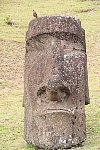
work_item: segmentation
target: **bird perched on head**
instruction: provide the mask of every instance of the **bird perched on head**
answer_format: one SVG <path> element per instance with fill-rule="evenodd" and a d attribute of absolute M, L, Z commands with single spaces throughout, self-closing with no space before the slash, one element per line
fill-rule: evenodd
<path fill-rule="evenodd" d="M 33 17 L 38 18 L 37 14 L 33 9 Z"/>

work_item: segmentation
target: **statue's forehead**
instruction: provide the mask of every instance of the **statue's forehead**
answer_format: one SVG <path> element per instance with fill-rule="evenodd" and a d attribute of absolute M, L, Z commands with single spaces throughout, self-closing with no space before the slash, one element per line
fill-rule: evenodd
<path fill-rule="evenodd" d="M 69 34 L 71 33 L 67 33 L 61 32 L 63 33 L 56 33 L 58 32 L 54 33 L 42 34 L 34 37 L 27 41 L 28 45 L 27 43 L 27 48 L 30 49 L 32 50 L 30 51 L 35 51 L 40 52 L 40 51 L 44 53 L 45 55 L 45 51 L 48 55 L 49 52 L 55 51 L 59 52 L 57 51 L 64 51 L 66 53 L 67 51 L 71 51 L 78 50 L 82 51 L 86 52 L 85 51 L 84 47 L 79 38 L 80 37 L 78 37 L 75 35 Z M 29 47 L 31 48 L 28 48 Z"/>

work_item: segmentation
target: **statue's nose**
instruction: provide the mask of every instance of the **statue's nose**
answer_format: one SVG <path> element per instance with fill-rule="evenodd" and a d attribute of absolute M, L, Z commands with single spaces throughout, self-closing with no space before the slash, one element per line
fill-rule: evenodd
<path fill-rule="evenodd" d="M 58 101 L 58 95 L 57 91 L 51 91 L 51 90 L 47 92 L 48 98 L 50 101 Z"/>
<path fill-rule="evenodd" d="M 70 96 L 70 91 L 68 87 L 69 86 L 65 86 L 64 83 L 62 76 L 61 76 L 58 74 L 55 75 L 57 76 L 52 76 L 52 78 L 48 81 L 47 86 L 47 95 L 49 100 L 52 101 L 62 101 L 66 99 Z"/>
<path fill-rule="evenodd" d="M 55 88 L 54 87 L 49 90 L 47 90 L 48 99 L 51 101 L 58 101 L 58 102 L 62 101 L 67 100 L 70 95 L 70 91 L 67 86 L 66 88 L 64 85 L 60 85 L 62 86 L 59 86 Z"/>

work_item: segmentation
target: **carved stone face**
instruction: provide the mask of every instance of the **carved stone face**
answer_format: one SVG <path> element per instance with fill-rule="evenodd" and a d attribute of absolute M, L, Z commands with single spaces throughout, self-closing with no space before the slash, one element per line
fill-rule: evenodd
<path fill-rule="evenodd" d="M 44 147 L 44 145 L 49 148 L 54 147 L 61 147 L 65 148 L 82 142 L 85 138 L 85 110 L 84 110 L 86 98 L 86 77 L 85 73 L 86 67 L 86 55 L 83 47 L 81 43 L 78 38 L 73 35 L 62 33 L 57 33 L 53 34 L 44 34 L 36 37 L 27 42 L 27 49 L 28 53 L 26 55 L 26 74 L 25 72 L 26 80 L 25 87 L 27 100 L 31 108 L 32 122 L 33 126 L 35 126 L 35 130 L 31 126 L 31 140 L 32 144 L 37 143 L 40 147 Z M 37 136 L 37 140 L 35 140 Z"/>

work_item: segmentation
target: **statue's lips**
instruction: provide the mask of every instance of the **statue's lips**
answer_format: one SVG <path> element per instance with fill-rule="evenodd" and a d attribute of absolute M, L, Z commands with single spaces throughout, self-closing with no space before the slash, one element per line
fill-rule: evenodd
<path fill-rule="evenodd" d="M 65 109 L 48 109 L 44 111 L 43 110 L 43 114 L 50 113 L 61 113 L 74 114 L 76 110 L 76 108 L 74 106 L 73 108 Z"/>
<path fill-rule="evenodd" d="M 53 114 L 58 114 L 56 113 L 61 114 L 59 113 L 64 114 L 75 115 L 76 112 L 79 111 L 77 107 L 73 106 L 74 107 L 66 108 L 61 107 L 63 108 L 58 107 L 60 108 L 47 108 L 43 110 L 37 109 L 34 113 L 34 115 L 38 115 L 41 116 L 39 115 Z"/>

